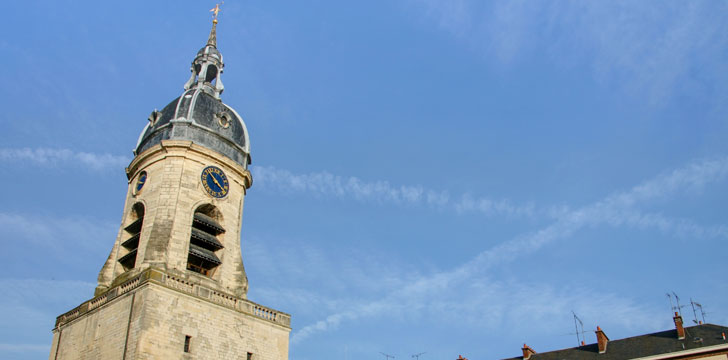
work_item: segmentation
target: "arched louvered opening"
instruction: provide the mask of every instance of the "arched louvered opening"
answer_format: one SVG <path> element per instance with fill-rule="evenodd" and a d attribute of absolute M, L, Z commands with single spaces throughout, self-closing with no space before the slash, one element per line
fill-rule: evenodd
<path fill-rule="evenodd" d="M 213 205 L 204 205 L 197 208 L 194 214 L 191 232 L 187 268 L 189 270 L 194 271 L 209 277 L 213 277 L 216 268 L 222 263 L 216 253 L 224 247 L 219 240 L 219 235 L 225 232 L 221 224 L 222 217 L 219 211 Z"/>
<path fill-rule="evenodd" d="M 127 235 L 126 240 L 121 245 L 121 250 L 126 253 L 118 259 L 119 262 L 123 267 L 125 271 L 132 270 L 135 266 L 136 258 L 141 232 L 145 210 L 143 205 L 140 203 L 136 203 L 132 208 L 132 212 L 130 215 L 131 223 L 124 228 L 125 235 Z"/>

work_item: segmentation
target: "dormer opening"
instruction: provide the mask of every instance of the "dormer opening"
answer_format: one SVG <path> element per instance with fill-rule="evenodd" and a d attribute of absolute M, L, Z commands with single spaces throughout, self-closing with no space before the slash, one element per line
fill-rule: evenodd
<path fill-rule="evenodd" d="M 120 250 L 124 253 L 118 260 L 124 269 L 124 271 L 129 271 L 135 267 L 136 258 L 142 227 L 145 210 L 143 203 L 137 203 L 133 205 L 132 210 L 128 217 L 128 225 L 123 229 L 127 236 L 126 240 L 121 245 Z"/>
<path fill-rule="evenodd" d="M 218 256 L 224 247 L 221 241 L 222 235 L 225 231 L 222 225 L 222 216 L 219 210 L 212 205 L 207 204 L 199 207 L 195 210 L 192 223 L 188 255 L 187 270 L 193 271 L 209 277 L 213 277 L 215 271 L 222 262 Z"/>

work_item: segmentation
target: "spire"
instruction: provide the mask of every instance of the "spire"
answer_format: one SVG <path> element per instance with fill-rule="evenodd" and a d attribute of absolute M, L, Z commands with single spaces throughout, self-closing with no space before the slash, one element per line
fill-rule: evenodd
<path fill-rule="evenodd" d="M 209 12 L 213 12 L 213 23 L 207 44 L 209 46 L 216 47 L 216 27 L 218 20 L 217 21 L 218 14 L 220 10 L 219 4 L 216 4 L 214 8 L 209 10 L 211 11 Z"/>
<path fill-rule="evenodd" d="M 212 26 L 207 43 L 197 54 L 191 65 L 191 76 L 183 88 L 186 90 L 197 88 L 208 93 L 218 99 L 224 88 L 220 76 L 224 67 L 222 55 L 217 48 L 216 33 L 217 17 L 220 10 L 219 3 L 214 8 L 209 11 L 213 13 Z"/>
<path fill-rule="evenodd" d="M 216 49 L 216 31 L 217 19 L 213 19 L 213 24 L 210 33 L 209 38 L 207 44 L 209 46 L 215 47 Z"/>

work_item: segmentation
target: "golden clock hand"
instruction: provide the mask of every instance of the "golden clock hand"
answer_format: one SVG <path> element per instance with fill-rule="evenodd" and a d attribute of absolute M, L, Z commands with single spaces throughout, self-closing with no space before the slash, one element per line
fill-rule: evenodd
<path fill-rule="evenodd" d="M 212 178 L 214 183 L 222 190 L 224 190 L 223 186 L 219 183 L 217 179 L 211 174 L 210 175 L 211 179 Z"/>

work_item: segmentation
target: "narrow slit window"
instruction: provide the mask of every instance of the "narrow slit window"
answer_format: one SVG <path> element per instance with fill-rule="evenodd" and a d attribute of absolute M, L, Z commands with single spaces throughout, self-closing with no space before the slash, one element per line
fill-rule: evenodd
<path fill-rule="evenodd" d="M 189 354 L 190 350 L 191 336 L 187 335 L 186 337 L 185 335 L 184 348 L 184 352 Z"/>
<path fill-rule="evenodd" d="M 248 351 L 246 360 L 252 360 L 253 358 L 253 353 L 249 352 Z"/>

